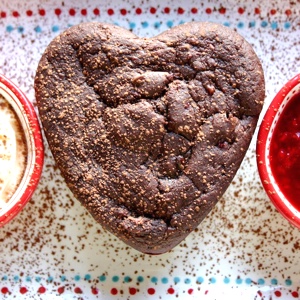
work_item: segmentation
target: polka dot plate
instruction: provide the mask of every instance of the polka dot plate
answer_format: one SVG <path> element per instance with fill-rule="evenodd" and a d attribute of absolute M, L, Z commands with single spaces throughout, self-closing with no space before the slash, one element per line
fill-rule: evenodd
<path fill-rule="evenodd" d="M 0 299 L 188 299 L 300 299 L 300 232 L 289 224 L 275 209 L 268 199 L 261 185 L 256 167 L 255 150 L 256 134 L 240 169 L 221 201 L 204 221 L 184 242 L 168 253 L 158 256 L 144 255 L 128 247 L 104 230 L 95 222 L 74 198 L 63 181 L 46 144 L 46 155 L 43 175 L 37 191 L 22 212 L 11 222 L 0 229 L 1 266 L 0 271 Z M 69 26 L 88 21 L 99 21 L 117 24 L 131 30 L 139 36 L 150 37 L 176 25 L 193 20 L 218 22 L 236 30 L 251 43 L 262 62 L 266 80 L 266 102 L 265 109 L 282 85 L 300 71 L 300 1 L 275 0 L 223 1 L 212 0 L 146 1 L 121 0 L 107 1 L 102 0 L 68 1 L 2 0 L 0 4 L 0 71 L 19 85 L 35 105 L 33 82 L 36 68 L 42 53 L 50 41 Z"/>

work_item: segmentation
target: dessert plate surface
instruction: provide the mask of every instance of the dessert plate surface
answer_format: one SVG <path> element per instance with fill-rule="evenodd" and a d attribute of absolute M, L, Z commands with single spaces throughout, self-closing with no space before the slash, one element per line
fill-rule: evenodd
<path fill-rule="evenodd" d="M 39 186 L 31 200 L 17 217 L 0 229 L 0 266 L 0 298 L 9 299 L 179 299 L 300 299 L 300 232 L 278 213 L 263 190 L 257 170 L 255 148 L 257 131 L 241 167 L 224 196 L 206 219 L 185 241 L 168 253 L 158 256 L 148 256 L 131 249 L 101 228 L 71 194 L 61 176 L 46 143 L 44 169 Z M 50 41 L 69 26 L 88 21 L 99 21 L 117 24 L 131 30 L 139 36 L 150 37 L 183 22 L 194 21 L 211 21 L 220 23 L 236 30 L 252 44 L 263 65 L 266 82 L 266 99 L 263 113 L 281 87 L 300 71 L 300 27 L 299 22 L 300 6 L 294 2 L 277 0 L 271 1 L 259 0 L 238 2 L 229 0 L 196 1 L 192 0 L 162 2 L 157 0 L 149 2 L 132 1 L 69 1 L 3 0 L 0 5 L 0 73 L 12 79 L 35 105 L 33 82 L 37 65 L 44 50 Z"/>

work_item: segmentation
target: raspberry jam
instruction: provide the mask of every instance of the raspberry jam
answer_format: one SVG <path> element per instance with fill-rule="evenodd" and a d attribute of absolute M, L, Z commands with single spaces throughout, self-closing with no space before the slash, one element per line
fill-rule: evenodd
<path fill-rule="evenodd" d="M 269 156 L 271 169 L 274 177 L 279 187 L 285 196 L 294 207 L 296 209 L 300 212 L 300 93 L 296 93 L 283 110 L 274 129 L 273 135 L 270 142 L 270 152 Z"/>

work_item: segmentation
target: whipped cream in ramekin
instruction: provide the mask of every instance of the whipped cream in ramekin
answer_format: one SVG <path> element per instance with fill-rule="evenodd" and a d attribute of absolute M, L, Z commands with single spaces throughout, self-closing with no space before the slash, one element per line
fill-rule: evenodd
<path fill-rule="evenodd" d="M 17 116 L 14 110 L 4 97 L 0 93 L 0 209 L 4 207 L 9 201 L 19 184 L 22 178 L 26 165 L 27 150 L 23 131 Z"/>
<path fill-rule="evenodd" d="M 11 80 L 0 74 L 0 132 L 1 138 L 0 145 L 0 149 L 2 160 L 0 157 L 0 176 L 1 180 L 0 191 L 0 227 L 2 227 L 14 218 L 24 207 L 31 198 L 37 187 L 42 174 L 44 158 L 44 151 L 42 134 L 35 108 L 31 102 L 21 90 Z"/>

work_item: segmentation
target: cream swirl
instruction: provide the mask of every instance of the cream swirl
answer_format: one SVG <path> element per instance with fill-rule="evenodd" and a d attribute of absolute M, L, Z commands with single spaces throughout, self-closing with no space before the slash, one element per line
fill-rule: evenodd
<path fill-rule="evenodd" d="M 0 209 L 9 201 L 17 188 L 23 174 L 26 158 L 24 150 L 26 149 L 22 135 L 22 131 L 17 117 L 13 109 L 5 99 L 5 98 L 0 95 Z"/>

